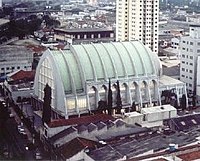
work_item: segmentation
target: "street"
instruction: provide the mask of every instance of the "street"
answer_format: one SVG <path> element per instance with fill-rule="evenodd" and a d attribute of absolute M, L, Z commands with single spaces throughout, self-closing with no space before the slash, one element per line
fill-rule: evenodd
<path fill-rule="evenodd" d="M 0 129 L 0 160 L 36 160 L 36 153 L 38 153 L 38 151 L 42 154 L 43 158 L 44 159 L 46 155 L 45 154 L 43 147 L 40 142 L 38 137 L 36 139 L 35 133 L 29 128 L 25 125 L 26 118 L 29 118 L 34 125 L 40 126 L 42 124 L 41 122 L 41 118 L 38 117 L 33 111 L 31 105 L 25 104 L 24 104 L 21 110 L 23 111 L 23 117 L 18 116 L 17 112 L 15 110 L 17 108 L 13 106 L 15 105 L 9 105 L 11 106 L 7 107 L 9 112 L 9 116 L 8 120 L 4 122 L 4 125 L 2 129 Z M 0 95 L 1 100 L 3 101 L 5 99 Z M 31 129 L 35 126 L 32 127 L 31 123 Z"/>
<path fill-rule="evenodd" d="M 1 142 L 1 151 L 2 153 L 0 154 L 2 159 L 8 159 L 8 160 L 12 159 L 29 160 L 34 160 L 34 151 L 26 150 L 27 145 L 31 142 L 27 139 L 27 136 L 19 133 L 17 129 L 17 124 L 14 118 L 12 117 L 11 119 L 10 117 L 6 123 L 5 134 L 3 140 L 5 139 L 5 140 L 2 144 Z M 2 140 L 0 141 L 2 142 Z"/>

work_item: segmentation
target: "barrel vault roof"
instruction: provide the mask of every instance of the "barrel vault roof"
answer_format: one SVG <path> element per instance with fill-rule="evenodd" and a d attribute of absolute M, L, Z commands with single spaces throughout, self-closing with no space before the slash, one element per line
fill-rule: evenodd
<path fill-rule="evenodd" d="M 152 75 L 157 75 L 160 67 L 159 60 L 156 54 L 153 53 L 142 44 L 138 41 L 133 41 L 131 42 L 122 42 L 100 43 L 93 43 L 89 44 L 73 45 L 67 50 L 52 50 L 51 53 L 53 57 L 62 80 L 65 91 L 68 92 L 73 90 L 73 86 L 76 91 L 83 89 L 85 82 L 94 82 L 102 80 L 108 80 L 108 78 L 115 79 L 136 77 Z"/>

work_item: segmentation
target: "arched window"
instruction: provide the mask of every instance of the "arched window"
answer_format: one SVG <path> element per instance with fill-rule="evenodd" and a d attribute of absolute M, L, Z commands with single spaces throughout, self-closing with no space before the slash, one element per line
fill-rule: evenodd
<path fill-rule="evenodd" d="M 149 82 L 149 86 L 152 100 L 155 100 L 156 98 L 156 92 L 157 94 L 156 89 L 156 82 L 157 81 L 153 80 Z"/>
<path fill-rule="evenodd" d="M 148 87 L 146 82 L 144 80 L 140 85 L 141 96 L 143 101 L 143 102 L 148 100 Z"/>
<path fill-rule="evenodd" d="M 96 109 L 97 105 L 96 101 L 97 103 L 97 91 L 96 87 L 92 86 L 89 90 L 88 95 L 89 93 L 89 99 L 90 107 L 92 110 Z"/>
<path fill-rule="evenodd" d="M 134 102 L 138 102 L 139 101 L 138 98 L 139 93 L 138 88 L 139 90 L 138 84 L 135 82 L 133 82 L 130 87 L 130 89 L 133 103 Z"/>
<path fill-rule="evenodd" d="M 99 91 L 100 100 L 107 101 L 107 87 L 104 85 L 102 85 Z"/>
<path fill-rule="evenodd" d="M 117 85 L 115 84 L 113 84 L 111 90 L 112 90 L 112 94 L 113 100 L 112 98 L 113 102 L 113 107 L 117 106 L 116 105 L 116 102 L 117 98 L 116 100 L 117 96 Z"/>
<path fill-rule="evenodd" d="M 55 108 L 55 91 L 54 82 L 53 75 L 52 66 L 51 68 L 50 63 L 48 59 L 45 59 L 42 63 L 40 68 L 39 73 L 38 88 L 39 94 L 38 96 L 40 100 L 43 100 L 44 96 L 44 89 L 47 83 L 51 88 L 52 97 L 51 102 L 51 107 Z"/>
<path fill-rule="evenodd" d="M 120 85 L 120 90 L 121 96 L 122 104 L 127 104 L 128 102 L 128 87 L 126 83 L 123 83 L 121 87 Z"/>

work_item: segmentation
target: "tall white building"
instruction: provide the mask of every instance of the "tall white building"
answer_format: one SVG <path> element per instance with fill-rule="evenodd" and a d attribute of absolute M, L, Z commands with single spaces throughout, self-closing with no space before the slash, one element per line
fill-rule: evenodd
<path fill-rule="evenodd" d="M 190 31 L 189 36 L 185 36 L 181 38 L 180 47 L 181 58 L 180 73 L 180 80 L 186 83 L 187 90 L 189 93 L 193 93 L 196 94 L 200 96 L 200 91 L 199 94 L 198 94 L 197 87 L 198 84 L 197 83 L 198 76 L 196 75 L 199 73 L 200 69 L 198 69 L 198 61 L 197 61 L 200 57 L 200 25 L 190 25 Z"/>
<path fill-rule="evenodd" d="M 116 11 L 116 41 L 137 40 L 141 41 L 145 45 L 149 47 L 153 52 L 158 53 L 158 30 L 159 4 L 159 0 L 117 0 Z"/>

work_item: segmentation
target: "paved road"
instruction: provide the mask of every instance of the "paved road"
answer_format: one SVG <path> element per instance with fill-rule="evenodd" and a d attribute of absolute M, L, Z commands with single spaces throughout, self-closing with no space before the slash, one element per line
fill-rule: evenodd
<path fill-rule="evenodd" d="M 9 119 L 6 123 L 5 135 L 4 140 L 5 138 L 4 151 L 9 155 L 4 155 L 5 159 L 30 160 L 34 160 L 34 151 L 32 151 L 26 150 L 27 145 L 31 142 L 27 139 L 26 135 L 19 134 L 18 130 L 17 129 L 17 124 L 14 118 L 9 118 Z"/>

